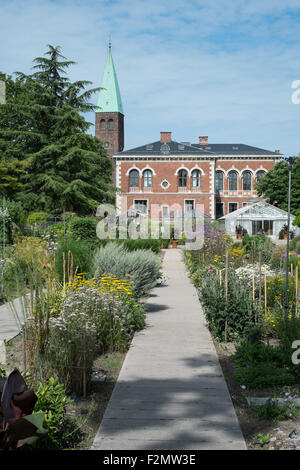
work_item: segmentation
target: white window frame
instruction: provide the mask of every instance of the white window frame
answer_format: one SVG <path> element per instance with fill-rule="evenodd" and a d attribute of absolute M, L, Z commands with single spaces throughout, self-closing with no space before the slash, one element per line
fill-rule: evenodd
<path fill-rule="evenodd" d="M 141 210 L 135 206 L 136 202 L 145 201 L 146 201 L 146 210 L 145 214 L 148 214 L 149 200 L 144 198 L 139 198 L 141 199 L 134 199 L 133 202 L 133 208 L 136 210 Z"/>
<path fill-rule="evenodd" d="M 163 220 L 164 219 L 166 219 L 170 217 L 170 210 L 169 205 L 165 204 L 161 206 L 161 211 Z M 167 208 L 167 215 L 164 215 L 164 208 Z"/>
<path fill-rule="evenodd" d="M 192 201 L 193 203 L 193 208 L 191 212 L 194 211 L 195 211 L 195 199 L 189 199 L 191 198 L 187 199 L 184 199 L 184 214 L 190 213 L 186 211 L 186 202 L 189 201 L 189 202 Z"/>

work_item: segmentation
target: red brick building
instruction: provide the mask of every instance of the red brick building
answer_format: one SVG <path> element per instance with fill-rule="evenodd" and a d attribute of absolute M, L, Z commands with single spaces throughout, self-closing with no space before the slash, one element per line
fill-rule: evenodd
<path fill-rule="evenodd" d="M 117 193 L 117 207 L 120 214 L 131 208 L 141 210 L 155 218 L 171 217 L 175 205 L 184 212 L 194 210 L 198 204 L 202 204 L 204 213 L 213 219 L 218 218 L 242 207 L 250 202 L 256 195 L 254 184 L 258 178 L 271 169 L 281 157 L 279 150 L 271 151 L 242 144 L 211 144 L 207 136 L 199 137 L 198 143 L 178 142 L 172 139 L 171 132 L 161 132 L 159 140 L 133 149 L 123 151 L 124 141 L 124 116 L 120 93 L 110 49 L 99 96 L 96 118 L 96 135 L 103 143 L 114 162 L 115 170 L 114 180 L 116 185 L 122 192 Z M 154 215 L 152 205 L 156 206 Z"/>
<path fill-rule="evenodd" d="M 169 211 L 176 202 L 184 212 L 195 209 L 197 204 L 202 204 L 204 208 L 204 213 L 214 219 L 227 214 L 249 203 L 256 195 L 254 184 L 258 178 L 271 169 L 281 156 L 277 150 L 273 152 L 242 144 L 210 144 L 207 137 L 200 137 L 199 142 L 194 144 L 173 141 L 170 132 L 161 132 L 160 140 L 137 148 L 117 153 L 113 157 L 116 169 L 116 185 L 124 191 L 117 196 L 117 207 L 122 213 L 125 209 L 125 199 L 127 203 L 127 208 L 132 207 L 148 211 L 149 215 L 158 216 L 151 213 L 151 205 L 159 203 L 160 209 L 159 217 L 172 215 Z"/>

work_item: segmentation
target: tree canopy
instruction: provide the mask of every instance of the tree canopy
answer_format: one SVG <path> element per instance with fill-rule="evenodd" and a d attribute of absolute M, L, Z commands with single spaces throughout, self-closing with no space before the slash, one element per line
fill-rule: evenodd
<path fill-rule="evenodd" d="M 11 77 L 5 77 L 7 92 L 7 104 L 0 106 L 0 150 L 1 154 L 0 169 L 0 190 L 1 186 L 2 164 L 15 165 L 19 184 L 16 198 L 22 201 L 25 210 L 40 210 L 59 214 L 64 210 L 85 214 L 93 212 L 102 201 L 113 201 L 113 190 L 111 183 L 112 163 L 99 140 L 87 132 L 91 124 L 86 121 L 82 114 L 95 108 L 88 100 L 97 89 L 85 89 L 92 83 L 87 81 L 71 82 L 66 74 L 68 69 L 74 62 L 66 59 L 61 53 L 61 48 L 49 45 L 45 56 L 34 58 L 33 74 L 28 75 L 18 72 L 15 82 Z"/>
<path fill-rule="evenodd" d="M 255 184 L 255 187 L 259 196 L 263 196 L 268 202 L 284 210 L 288 210 L 288 182 L 289 164 L 283 160 L 279 162 Z M 291 182 L 291 214 L 297 215 L 300 211 L 300 156 L 296 157 L 292 167 Z"/>

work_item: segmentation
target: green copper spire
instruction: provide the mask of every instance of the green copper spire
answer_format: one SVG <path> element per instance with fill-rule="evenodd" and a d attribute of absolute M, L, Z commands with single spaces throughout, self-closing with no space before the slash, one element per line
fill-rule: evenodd
<path fill-rule="evenodd" d="M 104 71 L 101 86 L 102 89 L 100 90 L 97 105 L 98 109 L 95 111 L 100 112 L 118 112 L 124 114 L 120 92 L 116 73 L 112 56 L 111 51 L 111 43 L 109 43 L 109 50 L 107 62 Z"/>

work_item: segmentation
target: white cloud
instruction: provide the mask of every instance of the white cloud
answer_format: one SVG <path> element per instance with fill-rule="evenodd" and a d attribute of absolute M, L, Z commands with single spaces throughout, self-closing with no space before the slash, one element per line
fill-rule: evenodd
<path fill-rule="evenodd" d="M 209 135 L 210 140 L 216 142 L 242 142 L 272 149 L 278 148 L 288 153 L 299 153 L 298 133 L 300 114 L 300 107 L 291 103 L 291 82 L 300 78 L 299 30 L 300 4 L 298 0 L 274 0 L 264 1 L 192 0 L 188 2 L 181 0 L 154 0 L 150 2 L 143 0 L 114 1 L 78 0 L 51 1 L 47 0 L 0 0 L 1 31 L 0 70 L 11 73 L 17 70 L 29 72 L 33 58 L 44 53 L 47 44 L 61 45 L 65 56 L 78 62 L 70 71 L 70 78 L 91 80 L 99 86 L 106 59 L 109 34 L 112 36 L 113 52 L 125 111 L 126 147 L 132 147 L 159 139 L 159 130 L 171 130 L 176 140 L 197 141 L 198 135 Z"/>

